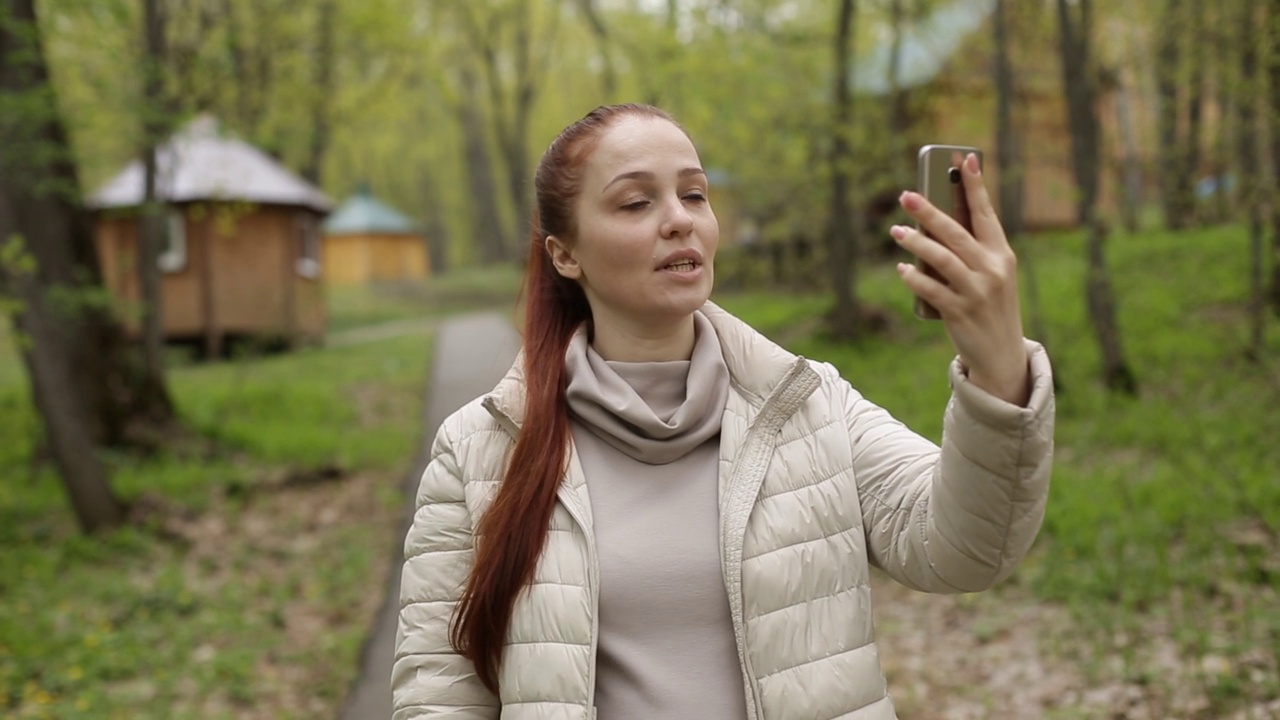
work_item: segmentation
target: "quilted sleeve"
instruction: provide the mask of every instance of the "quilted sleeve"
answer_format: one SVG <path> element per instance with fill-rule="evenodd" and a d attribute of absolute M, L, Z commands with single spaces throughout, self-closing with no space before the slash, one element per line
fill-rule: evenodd
<path fill-rule="evenodd" d="M 1047 500 L 1053 450 L 1054 404 L 1052 373 L 1047 354 L 1039 344 L 1026 340 L 1033 393 L 1025 409 L 1000 400 L 971 384 L 956 361 L 950 369 L 953 394 L 946 408 L 942 448 L 915 433 L 850 388 L 844 405 L 851 436 L 854 468 L 871 562 L 905 585 L 928 592 L 974 592 L 984 590 L 1006 578 L 1029 549 L 1041 526 Z"/>
<path fill-rule="evenodd" d="M 474 560 L 472 521 L 465 499 L 463 475 L 456 452 L 459 423 L 456 415 L 444 422 L 434 441 L 430 461 L 423 474 L 416 497 L 416 510 L 406 540 L 400 595 L 400 613 L 392 678 L 393 720 L 417 720 L 423 718 L 447 718 L 455 720 L 497 719 L 500 710 L 498 699 L 477 679 L 472 662 L 456 653 L 449 642 L 449 624 Z"/>

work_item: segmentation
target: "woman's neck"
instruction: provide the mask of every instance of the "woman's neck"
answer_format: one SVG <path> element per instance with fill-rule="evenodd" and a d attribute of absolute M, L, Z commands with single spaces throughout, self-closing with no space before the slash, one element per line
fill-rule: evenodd
<path fill-rule="evenodd" d="M 695 326 L 693 316 L 689 315 L 673 323 L 661 325 L 638 325 L 597 316 L 593 322 L 592 347 L 604 360 L 626 362 L 653 362 L 687 360 L 691 357 L 695 342 Z"/>

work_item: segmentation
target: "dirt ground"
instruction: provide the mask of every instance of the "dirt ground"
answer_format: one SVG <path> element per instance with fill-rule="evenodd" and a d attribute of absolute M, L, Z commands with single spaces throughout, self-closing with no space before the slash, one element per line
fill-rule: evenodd
<path fill-rule="evenodd" d="M 258 655 L 255 668 L 254 700 L 248 703 L 192 685 L 178 690 L 172 717 L 235 717 L 241 720 L 263 720 L 290 717 L 335 718 L 359 669 L 353 651 L 335 651 L 338 636 L 363 637 L 381 602 L 387 574 L 392 570 L 399 512 L 387 496 L 399 498 L 398 478 L 370 473 L 349 474 L 324 470 L 294 475 L 280 475 L 251 490 L 252 497 L 236 510 L 220 502 L 197 516 L 169 517 L 166 529 L 188 546 L 183 564 L 189 588 L 213 593 L 231 583 L 256 593 L 248 612 L 277 615 L 283 639 L 278 649 Z M 326 558 L 352 551 L 351 543 L 360 544 L 374 559 L 338 598 L 303 572 L 306 568 L 336 565 Z M 192 662 L 207 662 L 225 650 L 214 638 L 192 652 Z M 287 598 L 281 606 L 278 599 L 282 593 Z"/>
<path fill-rule="evenodd" d="M 980 718 L 1147 720 L 1280 720 L 1280 698 L 1275 697 L 1277 670 L 1275 657 L 1264 651 L 1262 638 L 1256 648 L 1231 655 L 1208 654 L 1192 658 L 1178 648 L 1166 626 L 1154 619 L 1145 624 L 1141 639 L 1116 638 L 1118 649 L 1110 648 L 1064 608 L 1038 601 L 1021 587 L 1002 587 L 980 595 L 948 596 L 914 593 L 877 572 L 872 578 L 879 648 L 892 696 L 903 720 L 976 720 Z M 1241 697 L 1222 699 L 1224 687 L 1231 687 Z"/>

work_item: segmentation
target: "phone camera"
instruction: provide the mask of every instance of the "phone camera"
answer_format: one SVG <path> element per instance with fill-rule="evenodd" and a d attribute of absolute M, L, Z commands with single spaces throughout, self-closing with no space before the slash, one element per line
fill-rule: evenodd
<path fill-rule="evenodd" d="M 959 168 L 955 167 L 950 167 L 948 170 L 948 177 L 951 184 L 959 184 L 961 181 L 961 174 Z"/>

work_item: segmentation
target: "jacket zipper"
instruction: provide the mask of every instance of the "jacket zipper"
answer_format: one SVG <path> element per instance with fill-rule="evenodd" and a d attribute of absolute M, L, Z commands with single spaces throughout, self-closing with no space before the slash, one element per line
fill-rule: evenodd
<path fill-rule="evenodd" d="M 750 426 L 726 484 L 725 502 L 733 500 L 735 494 L 752 490 L 751 504 L 746 509 L 742 529 L 722 527 L 722 553 L 729 555 L 727 529 L 742 533 L 740 540 L 745 540 L 746 522 L 755 503 L 755 497 L 773 451 L 769 444 L 780 429 L 781 425 L 818 386 L 819 381 L 805 360 L 798 359 L 792 369 L 766 400 L 755 420 Z M 724 578 L 726 590 L 729 595 L 736 639 L 739 644 L 742 669 L 746 678 L 751 704 L 747 709 L 749 718 L 759 720 L 763 719 L 763 705 L 762 692 L 748 652 L 741 575 L 741 551 L 734 560 L 737 564 L 737 589 L 732 588 L 726 564 Z M 761 477 L 742 480 L 745 460 L 754 460 L 751 470 L 759 473 Z M 760 452 L 768 451 L 760 458 L 750 458 L 757 446 L 762 446 Z M 733 515 L 734 507 L 729 507 L 729 513 L 722 507 L 722 517 Z"/>
<path fill-rule="evenodd" d="M 599 633 L 599 577 L 598 556 L 593 535 L 581 512 L 576 497 L 567 497 L 574 491 L 562 484 L 563 493 L 557 492 L 561 502 L 565 505 L 567 511 L 577 524 L 585 540 L 588 558 L 588 586 L 592 611 L 587 684 L 587 706 L 590 718 L 596 720 L 596 711 L 594 703 L 595 683 Z"/>
<path fill-rule="evenodd" d="M 585 519 L 574 491 L 563 480 L 557 491 L 557 496 L 582 533 L 587 547 L 588 561 L 588 587 L 592 611 L 587 685 L 588 693 L 586 706 L 587 714 L 590 720 L 597 720 L 597 711 L 594 704 L 596 661 L 598 650 L 599 624 L 599 575 L 598 556 L 593 533 Z M 521 429 L 492 399 L 487 397 L 481 403 L 515 440 Z M 574 461 L 571 454 L 570 463 Z"/>

